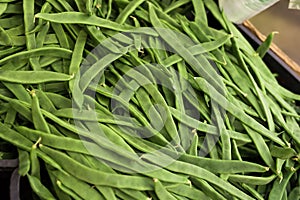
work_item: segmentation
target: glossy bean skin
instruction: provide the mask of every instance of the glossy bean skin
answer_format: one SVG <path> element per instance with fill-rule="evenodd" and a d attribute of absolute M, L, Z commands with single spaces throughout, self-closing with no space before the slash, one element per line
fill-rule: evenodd
<path fill-rule="evenodd" d="M 81 180 L 97 185 L 101 185 L 122 188 L 129 188 L 143 190 L 148 190 L 153 188 L 153 184 L 151 182 L 148 178 L 119 175 L 107 174 L 103 172 L 100 172 L 96 170 L 90 169 L 79 163 L 73 160 L 67 156 L 60 152 L 56 151 L 44 146 L 40 146 L 41 150 L 44 151 L 52 157 L 56 157 L 56 160 L 61 160 L 59 161 L 62 166 L 66 170 L 71 174 Z M 130 181 L 132 183 L 130 186 L 126 183 Z M 68 163 L 63 164 L 67 159 Z"/>
<path fill-rule="evenodd" d="M 49 199 L 54 200 L 55 198 L 44 185 L 43 186 L 39 179 L 33 176 L 29 175 L 27 175 L 27 177 L 29 181 L 31 187 L 36 194 L 43 199 Z"/>
<path fill-rule="evenodd" d="M 120 24 L 123 24 L 131 13 L 137 8 L 135 7 L 137 7 L 145 1 L 143 0 L 135 0 L 131 2 L 130 2 L 119 15 L 116 19 L 116 22 Z"/>
<path fill-rule="evenodd" d="M 35 91 L 31 91 L 32 99 L 32 117 L 34 125 L 37 130 L 43 131 L 47 133 L 50 133 L 50 130 L 48 126 L 46 121 L 41 112 L 40 106 L 38 98 L 35 93 Z"/>
<path fill-rule="evenodd" d="M 159 199 L 165 199 L 176 200 L 176 198 L 170 193 L 166 190 L 162 184 L 158 179 L 154 178 L 154 189 Z"/>
<path fill-rule="evenodd" d="M 16 83 L 35 84 L 48 82 L 57 81 L 67 81 L 72 79 L 74 77 L 65 74 L 46 71 L 48 72 L 36 71 L 0 71 L 0 80 L 3 81 Z"/>
<path fill-rule="evenodd" d="M 66 187 L 71 189 L 79 196 L 83 199 L 104 199 L 93 187 L 79 180 L 68 174 L 65 174 L 59 171 L 52 171 L 51 173 Z"/>
<path fill-rule="evenodd" d="M 11 55 L 4 58 L 0 59 L 0 64 L 2 64 L 10 60 L 18 58 L 19 59 L 23 59 L 29 57 L 45 55 L 50 55 L 65 58 L 69 58 L 71 55 L 72 51 L 63 48 L 55 47 L 43 47 L 39 48 L 26 51 L 19 52 Z"/>

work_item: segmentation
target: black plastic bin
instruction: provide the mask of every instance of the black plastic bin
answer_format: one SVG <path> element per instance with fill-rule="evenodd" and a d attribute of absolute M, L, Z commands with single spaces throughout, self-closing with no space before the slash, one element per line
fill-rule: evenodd
<path fill-rule="evenodd" d="M 1 199 L 13 199 L 10 194 L 17 195 L 19 194 L 18 188 L 17 190 L 19 183 L 19 177 L 17 173 L 18 161 L 17 159 L 3 159 L 5 160 L 0 160 L 0 189 Z"/>

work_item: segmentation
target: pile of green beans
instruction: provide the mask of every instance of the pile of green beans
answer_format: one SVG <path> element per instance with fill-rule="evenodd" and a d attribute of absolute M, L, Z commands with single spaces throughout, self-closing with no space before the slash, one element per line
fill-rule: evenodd
<path fill-rule="evenodd" d="M 300 145 L 299 108 L 296 104 L 300 97 L 279 85 L 275 77 L 262 60 L 272 41 L 273 34 L 255 51 L 232 23 L 227 20 L 213 0 L 22 0 L 0 0 L 0 160 L 17 156 L 19 160 L 19 174 L 27 178 L 32 189 L 32 199 L 131 199 L 191 200 L 208 199 L 269 199 L 300 200 Z"/>

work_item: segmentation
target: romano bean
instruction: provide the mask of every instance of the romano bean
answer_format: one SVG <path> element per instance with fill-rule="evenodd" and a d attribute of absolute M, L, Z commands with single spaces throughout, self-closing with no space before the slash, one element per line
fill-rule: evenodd
<path fill-rule="evenodd" d="M 97 190 L 90 185 L 89 185 L 86 183 L 75 178 L 69 174 L 65 174 L 59 171 L 53 171 L 49 172 L 52 173 L 65 187 L 69 188 L 74 191 L 77 195 L 83 199 L 104 199 L 101 194 L 98 193 Z"/>
<path fill-rule="evenodd" d="M 141 4 L 146 0 L 134 0 L 130 2 L 122 11 L 116 19 L 116 22 L 120 24 L 124 24 L 124 23 L 130 14 Z"/>
<path fill-rule="evenodd" d="M 119 25 L 118 23 L 114 22 L 104 19 L 94 16 L 90 16 L 86 14 L 78 12 L 61 12 L 63 13 L 53 14 L 43 13 L 39 13 L 34 16 L 37 18 L 39 18 L 53 22 L 60 23 L 80 24 L 93 25 L 114 30 L 121 31 L 126 31 L 130 30 L 130 27 L 123 25 Z M 0 23 L 1 25 L 1 20 Z"/>
<path fill-rule="evenodd" d="M 38 178 L 27 174 L 27 177 L 29 181 L 30 185 L 32 189 L 41 199 L 45 199 L 54 200 L 55 198 L 47 188 L 41 183 L 40 179 L 38 179 Z"/>
<path fill-rule="evenodd" d="M 172 200 L 176 200 L 176 198 L 170 193 L 169 193 L 158 179 L 154 178 L 154 188 L 155 192 L 159 199 L 165 199 Z"/>
<path fill-rule="evenodd" d="M 32 96 L 32 116 L 34 127 L 38 130 L 48 133 L 50 133 L 50 130 L 44 117 L 41 112 L 39 101 L 37 96 L 36 95 L 34 90 L 30 92 Z"/>
<path fill-rule="evenodd" d="M 269 34 L 265 40 L 259 47 L 256 51 L 259 55 L 260 57 L 264 57 L 268 50 L 269 50 L 270 46 L 271 45 L 275 34 L 279 33 L 277 32 L 271 32 L 273 33 Z"/>
<path fill-rule="evenodd" d="M 175 161 L 165 168 L 169 170 L 182 173 L 187 174 L 193 177 L 195 177 L 206 180 L 207 181 L 214 184 L 223 189 L 232 195 L 245 199 L 254 199 L 249 196 L 232 185 L 227 182 L 224 181 L 210 172 L 209 171 L 197 166 L 189 164 L 179 161 Z M 152 163 L 156 158 L 152 156 L 151 156 L 146 155 L 142 157 L 145 158 Z M 157 164 L 162 165 L 163 165 L 163 162 Z M 164 162 L 166 161 L 165 159 Z"/>
<path fill-rule="evenodd" d="M 66 74 L 48 71 L 16 71 L 0 70 L 0 81 L 10 82 L 14 83 L 31 84 L 36 84 L 48 82 L 59 81 L 68 81 L 70 80 L 74 77 Z"/>
<path fill-rule="evenodd" d="M 13 93 L 17 98 L 18 99 L 22 101 L 24 101 L 28 103 L 31 103 L 31 99 L 29 94 L 28 91 L 26 91 L 25 87 L 23 85 L 14 83 L 3 82 L 3 85 Z"/>
<path fill-rule="evenodd" d="M 1 2 L 0 5 L 0 16 L 7 10 L 8 4 L 7 3 Z"/>
<path fill-rule="evenodd" d="M 57 185 L 60 189 L 61 190 L 68 195 L 73 199 L 78 200 L 82 200 L 82 198 L 69 188 L 68 188 L 61 183 L 61 181 L 57 180 L 56 183 Z"/>
<path fill-rule="evenodd" d="M 19 166 L 18 173 L 22 176 L 24 176 L 29 172 L 30 168 L 30 164 L 29 153 L 26 151 L 22 150 L 18 150 L 18 154 Z"/>
<path fill-rule="evenodd" d="M 55 47 L 42 47 L 40 48 L 39 48 L 31 50 L 19 52 L 11 55 L 4 58 L 0 59 L 0 64 L 3 64 L 8 61 L 14 59 L 22 59 L 30 57 L 46 55 L 49 56 L 53 56 L 63 58 L 70 58 L 72 51 L 63 48 Z"/>
<path fill-rule="evenodd" d="M 33 196 L 42 199 L 154 199 L 180 199 L 275 199 L 289 200 L 296 199 L 300 182 L 299 173 L 299 105 L 300 96 L 282 88 L 261 58 L 267 51 L 274 33 L 272 33 L 256 52 L 235 26 L 225 16 L 214 1 L 208 0 L 149 1 L 139 0 L 66 0 L 28 0 L 22 2 L 14 0 L 0 0 L 0 158 L 7 158 L 19 154 L 20 174 L 28 177 Z"/>
<path fill-rule="evenodd" d="M 40 145 L 41 150 L 48 154 L 52 157 L 56 159 L 64 169 L 72 175 L 84 181 L 97 185 L 101 185 L 113 187 L 133 189 L 142 190 L 152 190 L 153 184 L 149 178 L 139 177 L 136 176 L 120 175 L 109 174 L 95 170 L 91 169 L 72 159 L 66 155 L 62 153 Z M 130 181 L 130 185 L 126 184 Z"/>
<path fill-rule="evenodd" d="M 189 186 L 185 184 L 175 184 L 177 185 L 166 186 L 166 189 L 170 192 L 186 197 L 190 199 L 195 199 L 193 200 L 201 199 L 205 199 L 208 197 L 201 191 L 196 189 L 196 188 Z"/>
<path fill-rule="evenodd" d="M 285 190 L 289 181 L 289 180 L 295 172 L 296 171 L 289 170 L 291 171 L 285 171 L 283 174 L 283 179 L 282 179 L 279 177 L 274 181 L 273 186 L 270 192 L 268 199 L 270 200 L 275 198 L 280 199 L 283 197 L 284 193 Z"/>
<path fill-rule="evenodd" d="M 256 132 L 249 128 L 245 126 L 246 131 L 247 131 L 254 143 L 260 155 L 263 159 L 267 165 L 269 167 L 273 169 L 274 171 L 275 167 L 275 163 L 272 157 L 269 149 L 266 143 L 261 135 L 260 135 Z"/>
<path fill-rule="evenodd" d="M 278 176 L 274 174 L 268 177 L 258 177 L 243 175 L 229 175 L 229 177 L 228 179 L 233 182 L 239 182 L 247 184 L 260 185 L 266 185 L 273 181 L 273 180 Z"/>

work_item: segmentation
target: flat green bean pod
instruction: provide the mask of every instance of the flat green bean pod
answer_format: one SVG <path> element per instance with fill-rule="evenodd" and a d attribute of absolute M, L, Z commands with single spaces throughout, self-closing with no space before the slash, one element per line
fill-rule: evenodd
<path fill-rule="evenodd" d="M 74 77 L 66 74 L 48 71 L 16 71 L 0 70 L 0 81 L 10 82 L 14 83 L 31 84 L 36 84 L 48 82 L 61 81 L 68 81 L 70 80 Z"/>

